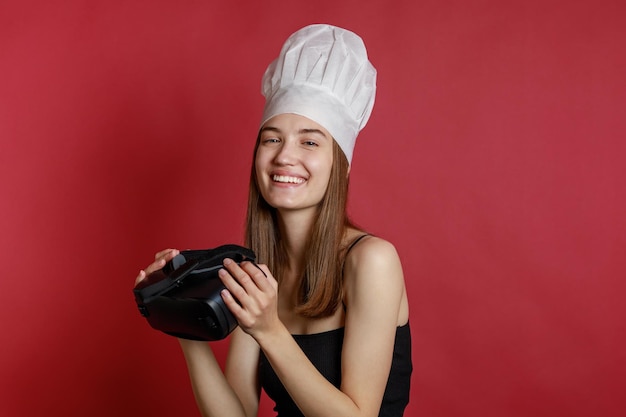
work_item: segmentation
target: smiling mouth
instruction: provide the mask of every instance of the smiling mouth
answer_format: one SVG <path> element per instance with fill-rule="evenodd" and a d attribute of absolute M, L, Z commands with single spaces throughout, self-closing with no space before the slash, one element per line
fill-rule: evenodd
<path fill-rule="evenodd" d="M 300 184 L 306 181 L 302 178 L 288 176 L 278 175 L 273 175 L 271 179 L 275 182 L 283 183 Z"/>

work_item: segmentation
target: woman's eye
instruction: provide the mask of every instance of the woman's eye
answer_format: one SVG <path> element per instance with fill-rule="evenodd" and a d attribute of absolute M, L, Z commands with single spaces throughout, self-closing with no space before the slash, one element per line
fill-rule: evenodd
<path fill-rule="evenodd" d="M 304 141 L 303 144 L 307 146 L 317 146 L 317 142 L 313 141 Z"/>
<path fill-rule="evenodd" d="M 278 143 L 280 139 L 271 137 L 270 138 L 266 138 L 262 141 L 265 143 Z"/>

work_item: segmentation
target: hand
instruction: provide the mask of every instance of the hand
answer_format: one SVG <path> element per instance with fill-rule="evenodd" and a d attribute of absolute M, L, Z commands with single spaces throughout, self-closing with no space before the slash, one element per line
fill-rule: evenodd
<path fill-rule="evenodd" d="M 243 262 L 239 265 L 230 259 L 224 259 L 224 268 L 219 271 L 219 276 L 227 289 L 222 291 L 222 296 L 228 308 L 233 314 L 244 331 L 256 338 L 261 333 L 275 329 L 277 325 L 282 325 L 278 317 L 277 302 L 278 283 L 272 275 L 266 265 L 256 265 L 250 262 Z"/>
<path fill-rule="evenodd" d="M 159 270 L 164 267 L 166 263 L 172 259 L 180 253 L 179 250 L 173 249 L 165 249 L 155 254 L 155 261 L 143 270 L 140 270 L 139 274 L 136 278 L 135 282 L 135 286 L 144 279 L 150 274 L 155 271 Z"/>

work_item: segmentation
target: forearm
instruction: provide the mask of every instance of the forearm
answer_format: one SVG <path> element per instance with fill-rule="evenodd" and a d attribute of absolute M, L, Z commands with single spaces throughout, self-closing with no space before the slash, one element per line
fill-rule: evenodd
<path fill-rule="evenodd" d="M 229 416 L 236 417 L 246 417 L 243 405 L 226 379 L 208 343 L 179 339 L 187 365 L 192 387 L 197 404 L 202 416 L 207 417 Z"/>

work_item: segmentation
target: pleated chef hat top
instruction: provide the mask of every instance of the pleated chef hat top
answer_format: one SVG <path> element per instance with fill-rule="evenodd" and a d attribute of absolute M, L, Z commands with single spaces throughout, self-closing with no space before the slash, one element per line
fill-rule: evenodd
<path fill-rule="evenodd" d="M 366 48 L 361 38 L 353 32 L 337 27 L 325 24 L 316 24 L 302 28 L 290 36 L 284 44 L 278 57 L 268 67 L 262 79 L 262 93 L 266 100 L 261 125 L 278 114 L 292 113 L 306 117 L 321 125 L 331 134 L 342 150 L 350 164 L 358 132 L 364 128 L 371 114 L 375 98 L 376 82 L 376 70 L 368 60 Z"/>

